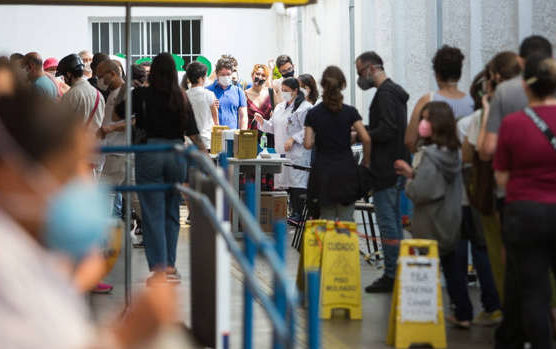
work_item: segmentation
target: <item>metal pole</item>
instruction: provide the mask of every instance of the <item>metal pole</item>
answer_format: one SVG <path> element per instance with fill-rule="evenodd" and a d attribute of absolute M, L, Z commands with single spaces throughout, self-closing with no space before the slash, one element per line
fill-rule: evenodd
<path fill-rule="evenodd" d="M 298 73 L 299 75 L 303 74 L 304 71 L 303 66 L 303 46 L 302 17 L 302 7 L 300 6 L 298 7 L 297 8 L 297 33 L 298 55 Z"/>
<path fill-rule="evenodd" d="M 320 321 L 319 317 L 320 297 L 320 274 L 318 270 L 307 271 L 308 290 L 309 294 L 308 315 L 308 331 L 309 349 L 320 349 Z"/>
<path fill-rule="evenodd" d="M 355 8 L 355 0 L 350 0 L 349 5 L 349 11 L 350 33 L 350 63 L 349 61 L 350 69 L 350 101 L 352 106 L 355 106 L 356 102 L 356 95 L 355 97 L 356 90 L 355 86 L 356 80 L 355 75 L 355 16 L 354 12 Z"/>
<path fill-rule="evenodd" d="M 243 317 L 244 321 L 243 328 L 243 349 L 253 349 L 253 315 L 254 317 L 253 308 L 253 295 L 245 283 L 244 286 L 244 312 Z M 252 272 L 254 273 L 254 265 L 256 253 L 256 244 L 252 240 L 248 234 L 245 234 L 245 257 L 246 257 Z M 248 182 L 245 189 L 247 205 L 251 214 L 255 217 L 256 209 L 255 186 L 253 182 Z"/>
<path fill-rule="evenodd" d="M 275 245 L 276 251 L 283 265 L 285 264 L 286 238 L 286 225 L 285 221 L 279 221 L 274 224 Z M 274 301 L 277 309 L 281 316 L 286 320 L 287 314 L 286 315 L 287 308 L 286 299 L 286 295 L 282 286 L 276 279 L 274 282 Z M 273 349 L 283 349 L 286 347 L 281 344 L 278 335 L 275 330 L 273 341 Z M 291 338 L 294 338 L 294 334 L 290 333 Z"/>
<path fill-rule="evenodd" d="M 436 7 L 437 27 L 437 49 L 438 49 L 442 46 L 443 42 L 443 13 L 442 0 L 436 0 Z"/>
<path fill-rule="evenodd" d="M 132 143 L 131 106 L 131 83 L 132 79 L 131 70 L 131 5 L 128 1 L 126 5 L 126 79 L 125 85 L 126 93 L 125 111 L 126 129 L 126 143 L 129 147 Z M 130 305 L 131 301 L 131 242 L 131 238 L 130 234 L 131 228 L 131 192 L 127 192 L 125 195 L 125 254 L 125 300 L 126 308 Z M 126 156 L 126 177 L 125 179 L 126 185 L 131 185 L 132 158 L 132 154 L 128 153 Z"/>

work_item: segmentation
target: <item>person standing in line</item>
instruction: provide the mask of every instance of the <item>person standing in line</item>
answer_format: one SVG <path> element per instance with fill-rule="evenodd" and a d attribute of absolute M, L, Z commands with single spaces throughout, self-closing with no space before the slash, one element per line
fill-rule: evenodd
<path fill-rule="evenodd" d="M 96 53 L 93 57 L 91 64 L 92 75 L 87 81 L 94 87 L 100 91 L 106 101 L 108 97 L 108 91 L 103 91 L 98 88 L 98 81 L 99 79 L 97 73 L 97 68 L 102 62 L 111 60 L 109 56 L 103 53 Z"/>
<path fill-rule="evenodd" d="M 346 79 L 341 69 L 335 66 L 329 66 L 324 70 L 321 82 L 323 90 L 323 101 L 308 111 L 305 121 L 305 128 L 304 145 L 307 150 L 315 148 L 315 159 L 309 176 L 308 191 L 308 204 L 313 212 L 320 211 L 320 218 L 330 220 L 353 221 L 354 202 L 360 198 L 358 169 L 351 148 L 351 128 L 355 129 L 363 145 L 363 166 L 368 167 L 370 163 L 370 138 L 364 126 L 360 115 L 354 107 L 343 104 L 343 95 L 341 91 L 346 88 Z"/>
<path fill-rule="evenodd" d="M 312 108 L 311 104 L 305 100 L 305 96 L 300 92 L 299 83 L 295 78 L 288 78 L 283 81 L 282 86 L 282 91 L 285 101 L 277 105 L 274 112 L 269 120 L 265 120 L 259 113 L 255 113 L 255 119 L 261 131 L 274 134 L 276 151 L 281 154 L 286 154 L 287 158 L 291 159 L 292 164 L 306 167 L 310 167 L 311 152 L 303 147 L 305 121 L 307 112 Z M 275 176 L 275 187 L 286 189 L 290 192 L 290 205 L 292 214 L 287 221 L 296 226 L 300 222 L 302 214 L 303 206 L 301 195 L 306 193 L 308 178 L 308 172 L 288 167 L 284 167 L 281 173 Z"/>
<path fill-rule="evenodd" d="M 206 80 L 207 68 L 204 64 L 194 61 L 189 64 L 186 69 L 186 77 L 189 81 L 192 87 L 186 91 L 187 96 L 192 106 L 198 130 L 199 130 L 201 138 L 206 148 L 210 150 L 211 144 L 211 137 L 212 127 L 219 124 L 218 121 L 218 110 L 215 103 L 216 99 L 214 93 L 205 88 L 204 85 Z"/>
<path fill-rule="evenodd" d="M 65 83 L 71 87 L 69 91 L 61 98 L 61 103 L 66 106 L 72 111 L 83 118 L 85 125 L 95 134 L 101 128 L 104 117 L 105 101 L 99 91 L 92 86 L 84 79 L 83 74 L 84 65 L 80 57 L 75 54 L 70 54 L 60 61 L 57 69 L 56 76 L 63 76 Z"/>
<path fill-rule="evenodd" d="M 170 53 L 161 53 L 154 58 L 149 76 L 149 87 L 135 88 L 132 92 L 132 112 L 136 117 L 136 126 L 146 132 L 147 144 L 183 144 L 186 135 L 201 151 L 206 151 L 198 131 L 193 110 L 186 95 L 180 88 L 174 59 Z M 181 277 L 176 268 L 176 254 L 180 226 L 179 209 L 181 194 L 174 191 L 158 192 L 139 192 L 142 217 L 142 229 L 149 270 L 154 273 L 147 279 L 147 285 L 152 285 L 162 274 L 168 282 L 180 282 Z M 173 153 L 137 153 L 136 158 L 136 184 L 169 183 L 184 183 L 187 179 L 187 165 L 184 157 Z M 125 100 L 116 107 L 116 112 L 121 119 L 125 117 Z"/>
<path fill-rule="evenodd" d="M 319 98 L 319 93 L 317 85 L 315 80 L 313 76 L 309 74 L 303 74 L 298 77 L 298 81 L 300 82 L 300 90 L 304 93 L 306 100 L 312 104 L 312 105 L 316 105 Z"/>
<path fill-rule="evenodd" d="M 248 124 L 249 129 L 257 129 L 256 115 L 260 115 L 263 119 L 268 120 L 271 118 L 275 106 L 274 101 L 274 93 L 272 88 L 266 88 L 270 73 L 270 72 L 267 66 L 260 64 L 256 64 L 254 67 L 251 75 L 252 79 L 252 87 L 251 87 L 245 91 L 247 100 Z M 274 134 L 268 134 L 266 148 L 275 148 Z M 258 136 L 259 142 L 262 135 L 262 131 Z"/>
<path fill-rule="evenodd" d="M 46 74 L 43 69 L 43 62 L 41 56 L 36 52 L 30 52 L 24 56 L 22 63 L 23 68 L 27 71 L 27 77 L 37 91 L 42 94 L 55 100 L 58 96 L 58 90 L 56 85 Z"/>
<path fill-rule="evenodd" d="M 93 75 L 92 67 L 91 67 L 94 55 L 88 50 L 83 50 L 78 53 L 78 54 L 81 59 L 82 59 L 84 66 L 84 76 L 86 79 L 90 79 Z"/>
<path fill-rule="evenodd" d="M 500 125 L 494 162 L 495 175 L 498 185 L 506 190 L 505 218 L 503 222 L 507 264 L 512 266 L 514 284 L 508 283 L 509 273 L 506 274 L 506 301 L 512 296 L 513 304 L 505 303 L 503 322 L 496 334 L 495 349 L 512 349 L 523 348 L 525 342 L 529 342 L 532 349 L 553 348 L 553 338 L 554 334 L 549 315 L 550 297 L 550 271 L 556 273 L 556 235 L 554 229 L 556 225 L 556 139 L 554 135 L 556 131 L 556 60 L 540 54 L 528 56 L 523 75 L 523 86 L 529 102 L 525 109 L 505 116 Z M 510 295 L 509 288 L 519 285 L 519 289 Z"/>
<path fill-rule="evenodd" d="M 437 51 L 432 61 L 435 76 L 438 87 L 438 91 L 428 93 L 421 97 L 414 108 L 405 136 L 405 143 L 409 150 L 413 153 L 417 152 L 418 127 L 421 110 L 426 103 L 433 101 L 443 101 L 450 105 L 457 120 L 463 117 L 471 114 L 474 110 L 474 101 L 469 95 L 458 88 L 458 83 L 461 77 L 464 56 L 459 48 L 445 45 Z"/>
<path fill-rule="evenodd" d="M 217 80 L 211 85 L 206 88 L 214 93 L 218 101 L 219 121 L 218 125 L 227 126 L 231 129 L 239 129 L 244 130 L 248 128 L 247 103 L 245 94 L 242 88 L 232 84 L 232 74 L 234 67 L 232 60 L 222 58 L 217 61 L 216 70 Z"/>
<path fill-rule="evenodd" d="M 400 197 L 404 182 L 403 177 L 397 175 L 393 166 L 395 161 L 399 159 L 409 161 L 409 153 L 403 142 L 407 124 L 407 103 L 409 96 L 403 88 L 394 82 L 386 75 L 381 57 L 373 51 L 362 53 L 356 60 L 357 69 L 359 77 L 358 82 L 359 87 L 365 91 L 376 86 L 377 90 L 370 107 L 369 114 L 369 133 L 371 140 L 371 148 L 370 171 L 374 178 L 373 189 L 373 201 L 380 233 L 388 242 L 383 245 L 385 264 L 384 274 L 372 284 L 366 287 L 365 291 L 369 293 L 385 293 L 392 292 L 393 288 L 399 251 L 399 243 L 403 238 L 403 233 L 400 202 Z"/>
<path fill-rule="evenodd" d="M 43 68 L 47 77 L 49 77 L 55 84 L 57 88 L 59 98 L 65 94 L 70 88 L 67 84 L 65 84 L 62 80 L 55 77 L 56 72 L 58 64 L 58 60 L 56 58 L 52 57 L 46 59 L 43 64 Z"/>
<path fill-rule="evenodd" d="M 281 88 L 281 84 L 283 80 L 295 76 L 295 67 L 292 60 L 290 56 L 286 55 L 281 55 L 276 58 L 275 66 L 278 70 L 281 76 L 281 78 L 272 81 L 272 87 L 274 91 L 276 98 L 275 104 L 282 103 L 283 99 L 281 94 L 282 90 Z"/>

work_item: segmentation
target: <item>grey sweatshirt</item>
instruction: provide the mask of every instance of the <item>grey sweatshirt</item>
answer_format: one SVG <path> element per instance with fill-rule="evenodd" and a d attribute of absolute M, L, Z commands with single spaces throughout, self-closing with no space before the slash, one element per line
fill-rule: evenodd
<path fill-rule="evenodd" d="M 422 157 L 415 169 L 415 177 L 406 184 L 406 194 L 412 201 L 414 205 L 414 214 L 411 229 L 415 238 L 437 240 L 439 247 L 439 254 L 444 255 L 450 253 L 460 239 L 462 187 L 461 162 L 459 151 L 450 151 L 446 149 L 441 149 L 435 145 L 429 145 L 422 148 Z"/>

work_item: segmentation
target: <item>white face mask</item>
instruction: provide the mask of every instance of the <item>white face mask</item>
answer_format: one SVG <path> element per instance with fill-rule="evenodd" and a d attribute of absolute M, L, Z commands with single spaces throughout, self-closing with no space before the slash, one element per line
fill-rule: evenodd
<path fill-rule="evenodd" d="M 104 78 L 100 78 L 99 80 L 98 78 L 98 82 L 97 84 L 98 88 L 102 91 L 104 91 L 108 90 L 109 87 L 107 83 L 106 85 Z"/>
<path fill-rule="evenodd" d="M 303 96 L 308 97 L 309 93 L 307 89 L 305 88 L 300 88 L 300 91 L 305 95 Z"/>
<path fill-rule="evenodd" d="M 286 102 L 290 102 L 292 100 L 293 94 L 292 92 L 284 92 L 283 90 L 282 95 L 283 97 Z"/>
<path fill-rule="evenodd" d="M 91 67 L 91 63 L 89 62 L 87 63 L 85 63 L 84 66 L 84 71 L 88 73 L 91 73 L 92 71 Z"/>
<path fill-rule="evenodd" d="M 220 85 L 224 86 L 222 87 L 227 87 L 231 85 L 232 84 L 232 80 L 231 76 L 220 76 L 218 79 Z"/>

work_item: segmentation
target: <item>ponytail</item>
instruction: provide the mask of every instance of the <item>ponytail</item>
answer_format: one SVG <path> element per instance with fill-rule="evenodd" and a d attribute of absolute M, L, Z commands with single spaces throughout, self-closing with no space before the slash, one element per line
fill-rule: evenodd
<path fill-rule="evenodd" d="M 321 85 L 323 88 L 323 92 L 322 96 L 323 100 L 323 104 L 332 112 L 336 113 L 342 110 L 343 104 L 343 95 L 341 91 L 346 87 L 346 80 L 344 75 L 340 68 L 336 66 L 330 66 L 325 69 L 321 81 Z"/>

